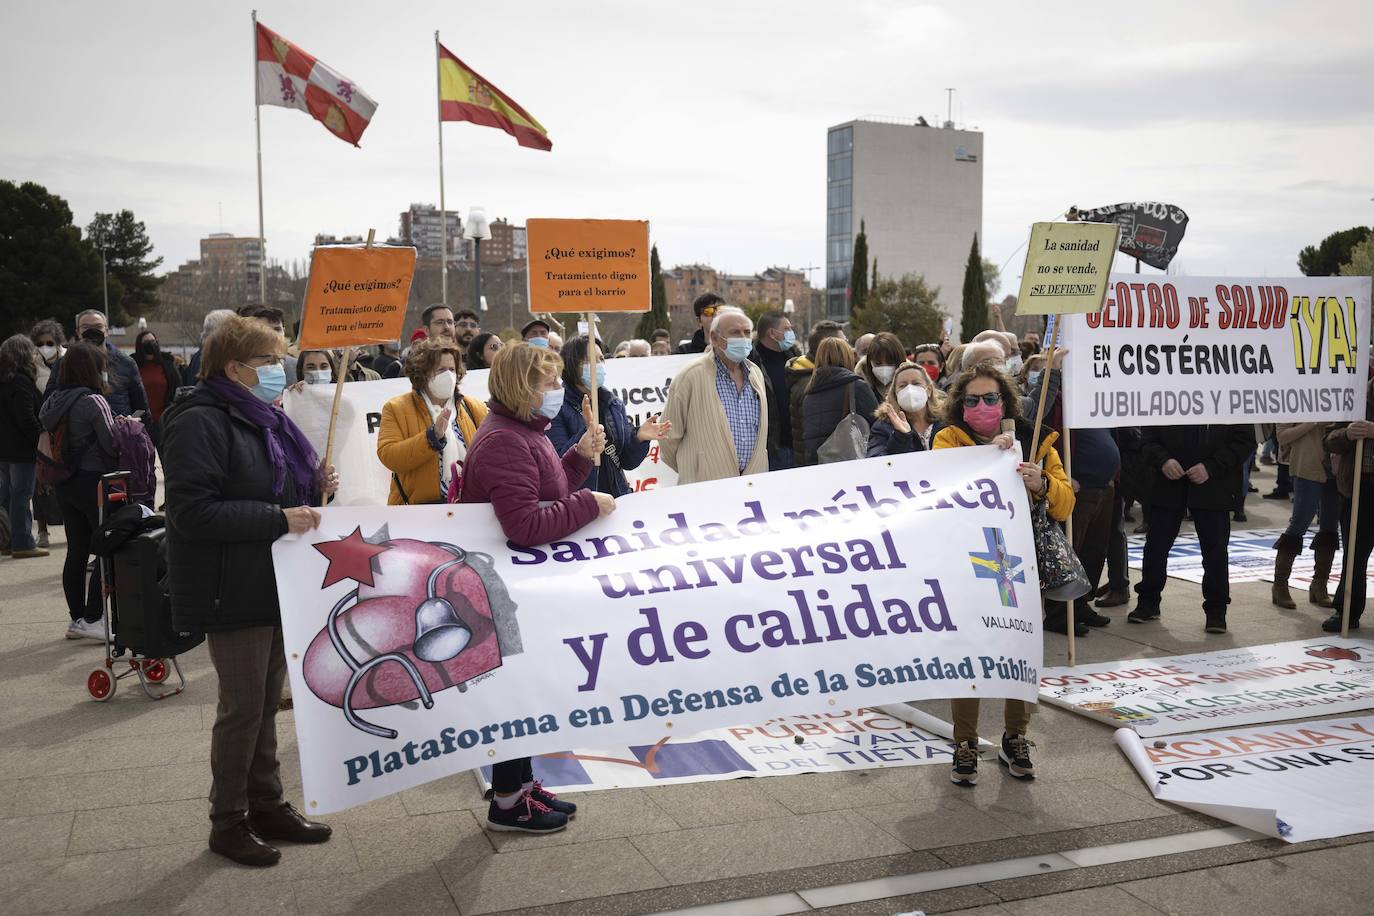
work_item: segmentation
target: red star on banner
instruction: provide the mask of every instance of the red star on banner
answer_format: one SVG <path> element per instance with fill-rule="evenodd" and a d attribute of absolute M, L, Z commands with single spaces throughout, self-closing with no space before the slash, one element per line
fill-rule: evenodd
<path fill-rule="evenodd" d="M 318 542 L 312 546 L 330 561 L 321 589 L 346 579 L 352 579 L 363 585 L 374 586 L 373 558 L 390 549 L 388 545 L 375 545 L 367 542 L 357 527 L 354 532 L 346 537 L 337 540 Z"/>

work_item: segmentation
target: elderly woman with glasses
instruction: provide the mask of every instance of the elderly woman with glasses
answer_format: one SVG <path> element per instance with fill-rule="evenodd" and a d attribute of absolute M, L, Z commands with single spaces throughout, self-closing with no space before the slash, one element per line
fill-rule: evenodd
<path fill-rule="evenodd" d="M 338 488 L 337 474 L 321 465 L 305 434 L 275 405 L 287 382 L 283 360 L 285 339 L 263 321 L 235 316 L 225 321 L 203 341 L 198 386 L 165 414 L 163 451 L 166 480 L 168 560 L 173 621 L 178 630 L 206 633 L 209 654 L 219 680 L 217 716 L 211 733 L 210 850 L 242 865 L 271 866 L 281 857 L 271 840 L 316 844 L 330 839 L 330 827 L 308 821 L 284 800 L 278 760 L 275 721 L 286 671 L 278 596 L 271 549 L 274 541 L 286 533 L 302 534 L 318 526 L 320 516 L 312 507 Z"/>
<path fill-rule="evenodd" d="M 1032 501 L 1046 500 L 1049 517 L 1061 522 L 1070 517 L 1076 497 L 1053 444 L 1058 433 L 1044 436 L 1033 459 L 1029 453 L 1034 429 L 1020 415 L 1019 399 L 1010 380 L 994 363 L 981 362 L 963 371 L 950 384 L 945 410 L 947 426 L 935 435 L 933 449 L 953 448 L 992 444 L 1004 449 L 1016 448 L 1022 458 L 1017 470 Z M 956 784 L 972 786 L 977 782 L 979 701 L 976 697 L 951 700 L 956 746 L 951 778 Z M 1004 707 L 1004 728 L 998 760 L 1007 766 L 1012 777 L 1032 779 L 1036 774 L 1029 754 L 1033 743 L 1025 736 L 1034 704 L 1007 698 Z"/>

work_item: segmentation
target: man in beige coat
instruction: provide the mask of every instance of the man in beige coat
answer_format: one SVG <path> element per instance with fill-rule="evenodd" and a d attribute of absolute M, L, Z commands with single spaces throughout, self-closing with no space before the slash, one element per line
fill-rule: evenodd
<path fill-rule="evenodd" d="M 725 305 L 717 310 L 709 330 L 707 355 L 683 369 L 673 381 L 661 419 L 671 424 L 671 433 L 659 443 L 665 463 L 678 473 L 680 485 L 766 472 L 768 425 L 766 388 L 762 370 L 747 359 L 752 347 L 752 322 L 740 309 Z"/>

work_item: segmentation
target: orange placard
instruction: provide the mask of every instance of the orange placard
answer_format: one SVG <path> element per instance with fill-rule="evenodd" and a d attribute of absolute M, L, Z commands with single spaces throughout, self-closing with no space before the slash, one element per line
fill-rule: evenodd
<path fill-rule="evenodd" d="M 527 225 L 529 300 L 531 313 L 644 312 L 650 310 L 649 227 L 647 220 L 529 219 Z"/>
<path fill-rule="evenodd" d="M 312 255 L 310 275 L 303 309 L 299 345 L 301 350 L 339 348 L 395 341 L 401 336 L 416 260 L 416 249 L 412 247 L 330 247 L 315 248 Z"/>

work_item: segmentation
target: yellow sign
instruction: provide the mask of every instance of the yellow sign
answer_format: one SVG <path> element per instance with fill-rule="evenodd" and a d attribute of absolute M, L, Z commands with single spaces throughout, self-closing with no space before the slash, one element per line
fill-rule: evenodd
<path fill-rule="evenodd" d="M 1098 311 L 1104 302 L 1111 268 L 1117 247 L 1119 228 L 1114 224 L 1067 222 L 1033 224 L 1016 310 L 1017 315 L 1086 313 Z"/>

